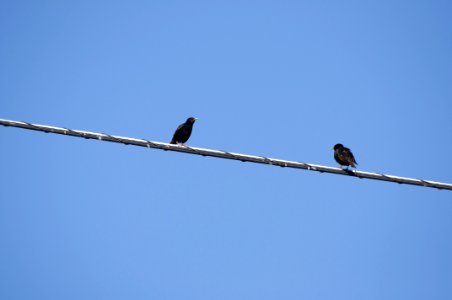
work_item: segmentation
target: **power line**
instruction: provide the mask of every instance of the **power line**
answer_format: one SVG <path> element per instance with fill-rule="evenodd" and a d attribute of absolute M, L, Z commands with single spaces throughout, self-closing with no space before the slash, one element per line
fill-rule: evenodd
<path fill-rule="evenodd" d="M 331 167 L 292 161 L 271 158 L 260 156 L 256 156 L 201 148 L 175 145 L 171 144 L 140 139 L 117 136 L 101 133 L 97 133 L 58 127 L 28 123 L 10 120 L 0 119 L 0 125 L 8 126 L 45 132 L 98 140 L 157 149 L 168 151 L 173 151 L 199 155 L 256 163 L 289 168 L 302 169 L 324 173 L 352 176 L 362 179 L 369 179 L 393 182 L 401 184 L 417 185 L 432 188 L 452 190 L 452 184 L 419 179 L 402 177 L 354 170 L 344 170 L 340 168 Z"/>

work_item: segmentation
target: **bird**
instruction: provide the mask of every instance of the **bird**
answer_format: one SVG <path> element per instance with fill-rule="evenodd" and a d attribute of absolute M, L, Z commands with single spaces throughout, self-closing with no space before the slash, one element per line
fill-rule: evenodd
<path fill-rule="evenodd" d="M 351 166 L 352 168 L 356 168 L 357 163 L 355 159 L 353 154 L 350 149 L 345 147 L 341 144 L 336 144 L 333 149 L 334 151 L 334 159 L 342 166 Z"/>
<path fill-rule="evenodd" d="M 171 144 L 179 144 L 186 145 L 183 143 L 187 142 L 191 135 L 192 131 L 193 125 L 197 119 L 198 118 L 190 117 L 186 120 L 186 122 L 178 126 L 176 130 L 170 143 Z"/>

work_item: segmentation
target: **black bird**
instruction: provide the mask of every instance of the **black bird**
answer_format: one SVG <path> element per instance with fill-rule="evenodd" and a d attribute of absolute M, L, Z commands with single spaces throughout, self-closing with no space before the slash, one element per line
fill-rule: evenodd
<path fill-rule="evenodd" d="M 334 149 L 334 157 L 335 159 L 340 165 L 345 166 L 350 166 L 354 168 L 356 168 L 357 163 L 355 159 L 353 154 L 350 149 L 345 147 L 341 144 L 336 144 L 333 149 Z"/>
<path fill-rule="evenodd" d="M 170 143 L 173 144 L 178 144 L 180 143 L 184 145 L 184 143 L 188 141 L 192 132 L 193 125 L 197 119 L 198 118 L 191 117 L 186 120 L 186 122 L 178 126 L 176 130 Z"/>

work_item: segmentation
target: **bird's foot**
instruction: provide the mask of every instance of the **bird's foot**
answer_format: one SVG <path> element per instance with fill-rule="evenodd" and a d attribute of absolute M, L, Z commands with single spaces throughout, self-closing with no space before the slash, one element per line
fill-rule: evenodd
<path fill-rule="evenodd" d="M 355 174 L 354 170 L 349 168 L 349 166 L 345 167 L 347 168 L 343 168 L 343 171 L 347 173 L 349 175 L 355 175 Z"/>

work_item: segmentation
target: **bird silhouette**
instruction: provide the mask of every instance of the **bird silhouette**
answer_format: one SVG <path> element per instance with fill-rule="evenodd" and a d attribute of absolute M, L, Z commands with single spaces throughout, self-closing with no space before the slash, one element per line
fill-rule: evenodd
<path fill-rule="evenodd" d="M 353 154 L 350 149 L 345 147 L 341 144 L 336 144 L 333 149 L 334 151 L 334 159 L 342 166 L 351 166 L 352 168 L 356 168 L 357 163 L 355 159 Z"/>
<path fill-rule="evenodd" d="M 198 118 L 191 117 L 186 120 L 186 122 L 178 126 L 176 130 L 170 143 L 173 144 L 179 144 L 186 145 L 183 143 L 187 142 L 191 135 L 192 131 L 193 125 L 197 119 Z"/>

